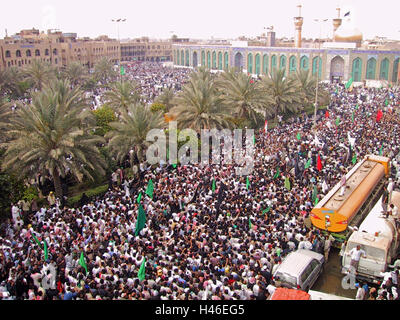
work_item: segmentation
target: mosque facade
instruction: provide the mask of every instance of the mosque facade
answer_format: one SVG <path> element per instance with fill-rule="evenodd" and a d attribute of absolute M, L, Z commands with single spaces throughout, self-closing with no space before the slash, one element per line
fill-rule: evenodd
<path fill-rule="evenodd" d="M 211 70 L 222 70 L 234 67 L 253 75 L 265 75 L 278 68 L 284 68 L 286 74 L 291 74 L 300 69 L 310 70 L 314 76 L 318 73 L 318 79 L 325 81 L 348 81 L 351 77 L 355 83 L 370 81 L 389 83 L 397 83 L 399 78 L 399 68 L 400 50 L 388 50 L 364 48 L 361 46 L 362 40 L 362 33 L 357 29 L 345 25 L 339 17 L 333 20 L 334 32 L 332 41 L 324 43 L 317 48 L 302 47 L 301 27 L 304 19 L 300 15 L 294 18 L 296 32 L 295 41 L 293 47 L 265 46 L 248 46 L 246 42 L 234 41 L 228 44 L 173 44 L 173 60 L 175 66 L 198 67 L 203 66 Z"/>

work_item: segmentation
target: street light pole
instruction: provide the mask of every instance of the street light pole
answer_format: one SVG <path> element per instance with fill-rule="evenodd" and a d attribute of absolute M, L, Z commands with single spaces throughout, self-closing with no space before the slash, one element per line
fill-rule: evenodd
<path fill-rule="evenodd" d="M 313 122 L 314 128 L 316 125 L 316 121 L 318 105 L 318 92 L 319 82 L 319 78 L 320 66 L 320 59 L 321 61 L 320 54 L 321 42 L 322 26 L 322 22 L 325 22 L 329 20 L 327 19 L 314 19 L 315 22 L 319 22 L 320 24 L 320 29 L 318 43 L 318 59 L 317 64 L 316 81 L 315 100 L 314 113 L 314 117 Z"/>
<path fill-rule="evenodd" d="M 121 66 L 122 52 L 120 38 L 119 28 L 119 24 L 120 22 L 124 22 L 127 20 L 125 19 L 119 18 L 117 19 L 112 19 L 111 21 L 116 23 L 117 27 L 117 32 L 119 48 L 119 56 L 118 63 L 120 78 L 121 84 L 122 82 Z"/>

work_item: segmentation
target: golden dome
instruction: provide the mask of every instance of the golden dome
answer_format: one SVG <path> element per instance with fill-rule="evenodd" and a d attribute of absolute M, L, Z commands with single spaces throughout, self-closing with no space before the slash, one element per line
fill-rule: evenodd
<path fill-rule="evenodd" d="M 338 28 L 334 34 L 334 41 L 339 42 L 361 42 L 363 38 L 363 36 L 361 32 L 356 28 L 347 27 L 347 28 L 342 25 Z"/>

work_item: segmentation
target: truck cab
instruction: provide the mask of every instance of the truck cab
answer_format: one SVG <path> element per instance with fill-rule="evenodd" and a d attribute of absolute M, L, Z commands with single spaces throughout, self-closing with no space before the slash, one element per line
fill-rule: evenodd
<path fill-rule="evenodd" d="M 358 267 L 356 277 L 363 280 L 374 283 L 379 283 L 382 279 L 381 272 L 386 272 L 388 267 L 398 255 L 399 243 L 399 233 L 396 227 L 395 221 L 393 217 L 384 217 L 382 214 L 382 199 L 380 199 L 357 230 L 353 231 L 348 240 L 342 256 L 342 273 L 351 273 L 350 266 L 351 257 L 349 252 L 358 245 L 365 251 L 366 257 L 361 256 Z M 400 192 L 393 192 L 393 198 L 397 198 Z"/>

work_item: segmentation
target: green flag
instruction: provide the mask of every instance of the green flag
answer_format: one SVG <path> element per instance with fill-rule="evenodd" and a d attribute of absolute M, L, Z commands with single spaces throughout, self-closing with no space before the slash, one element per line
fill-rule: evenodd
<path fill-rule="evenodd" d="M 291 190 L 291 188 L 290 181 L 288 177 L 286 177 L 285 180 L 284 184 L 286 189 L 289 191 Z"/>
<path fill-rule="evenodd" d="M 379 150 L 379 155 L 382 156 L 383 154 L 383 145 L 382 145 Z"/>
<path fill-rule="evenodd" d="M 138 273 L 138 277 L 140 281 L 143 281 L 145 278 L 145 266 L 146 260 L 144 257 Z"/>
<path fill-rule="evenodd" d="M 152 200 L 153 198 L 153 194 L 154 188 L 152 179 L 150 179 L 148 183 L 148 184 L 147 188 L 145 192 Z"/>
<path fill-rule="evenodd" d="M 87 275 L 88 271 L 84 255 L 83 251 L 82 250 L 79 261 L 79 265 L 81 265 L 85 270 Z"/>
<path fill-rule="evenodd" d="M 48 248 L 46 240 L 44 240 L 44 260 L 47 261 L 48 259 Z"/>
<path fill-rule="evenodd" d="M 120 69 L 120 75 L 125 75 L 125 70 L 124 66 L 121 66 Z"/>
<path fill-rule="evenodd" d="M 263 215 L 269 212 L 271 208 L 269 205 L 267 208 L 262 211 L 262 213 Z"/>
<path fill-rule="evenodd" d="M 351 120 L 352 118 L 352 123 L 354 123 L 354 110 L 352 113 L 352 117 Z"/>
<path fill-rule="evenodd" d="M 254 134 L 253 138 L 254 146 L 256 143 L 256 138 Z"/>
<path fill-rule="evenodd" d="M 351 86 L 353 82 L 353 78 L 351 77 L 346 84 L 345 87 L 347 89 Z"/>
<path fill-rule="evenodd" d="M 308 159 L 308 160 L 305 165 L 305 169 L 308 169 L 311 165 L 311 159 Z"/>
<path fill-rule="evenodd" d="M 297 140 L 301 140 L 301 135 L 299 131 L 296 136 Z"/>
<path fill-rule="evenodd" d="M 141 200 L 142 196 L 142 192 L 140 192 L 137 198 L 137 203 L 139 204 Z"/>
<path fill-rule="evenodd" d="M 139 204 L 137 221 L 136 223 L 135 232 L 135 236 L 138 236 L 139 232 L 145 227 L 146 219 L 146 215 L 143 206 L 140 204 Z"/>
<path fill-rule="evenodd" d="M 358 110 L 359 106 L 360 105 L 356 104 L 355 109 Z"/>
<path fill-rule="evenodd" d="M 248 190 L 250 186 L 250 182 L 248 176 L 246 179 L 246 189 Z"/>
<path fill-rule="evenodd" d="M 41 243 L 40 242 L 34 234 L 32 232 L 32 236 L 33 238 L 40 248 L 42 247 Z"/>
<path fill-rule="evenodd" d="M 339 126 L 340 122 L 340 117 L 337 117 L 335 121 L 336 125 Z"/>
<path fill-rule="evenodd" d="M 279 167 L 278 167 L 276 172 L 274 176 L 273 175 L 273 179 L 274 179 L 278 178 L 280 174 L 280 170 Z"/>
<path fill-rule="evenodd" d="M 357 161 L 357 156 L 355 152 L 352 159 L 353 166 Z"/>
<path fill-rule="evenodd" d="M 316 185 L 314 185 L 312 195 L 312 201 L 314 204 L 317 198 L 317 189 Z"/>
<path fill-rule="evenodd" d="M 177 166 L 177 165 L 178 164 L 174 164 L 172 165 L 175 170 Z"/>
<path fill-rule="evenodd" d="M 385 100 L 385 105 L 388 106 L 389 102 L 387 98 Z"/>
<path fill-rule="evenodd" d="M 250 217 L 249 218 L 249 229 L 250 231 L 253 227 L 253 225 L 252 225 Z"/>
<path fill-rule="evenodd" d="M 216 187 L 216 183 L 214 178 L 212 181 L 212 191 L 214 194 Z"/>

